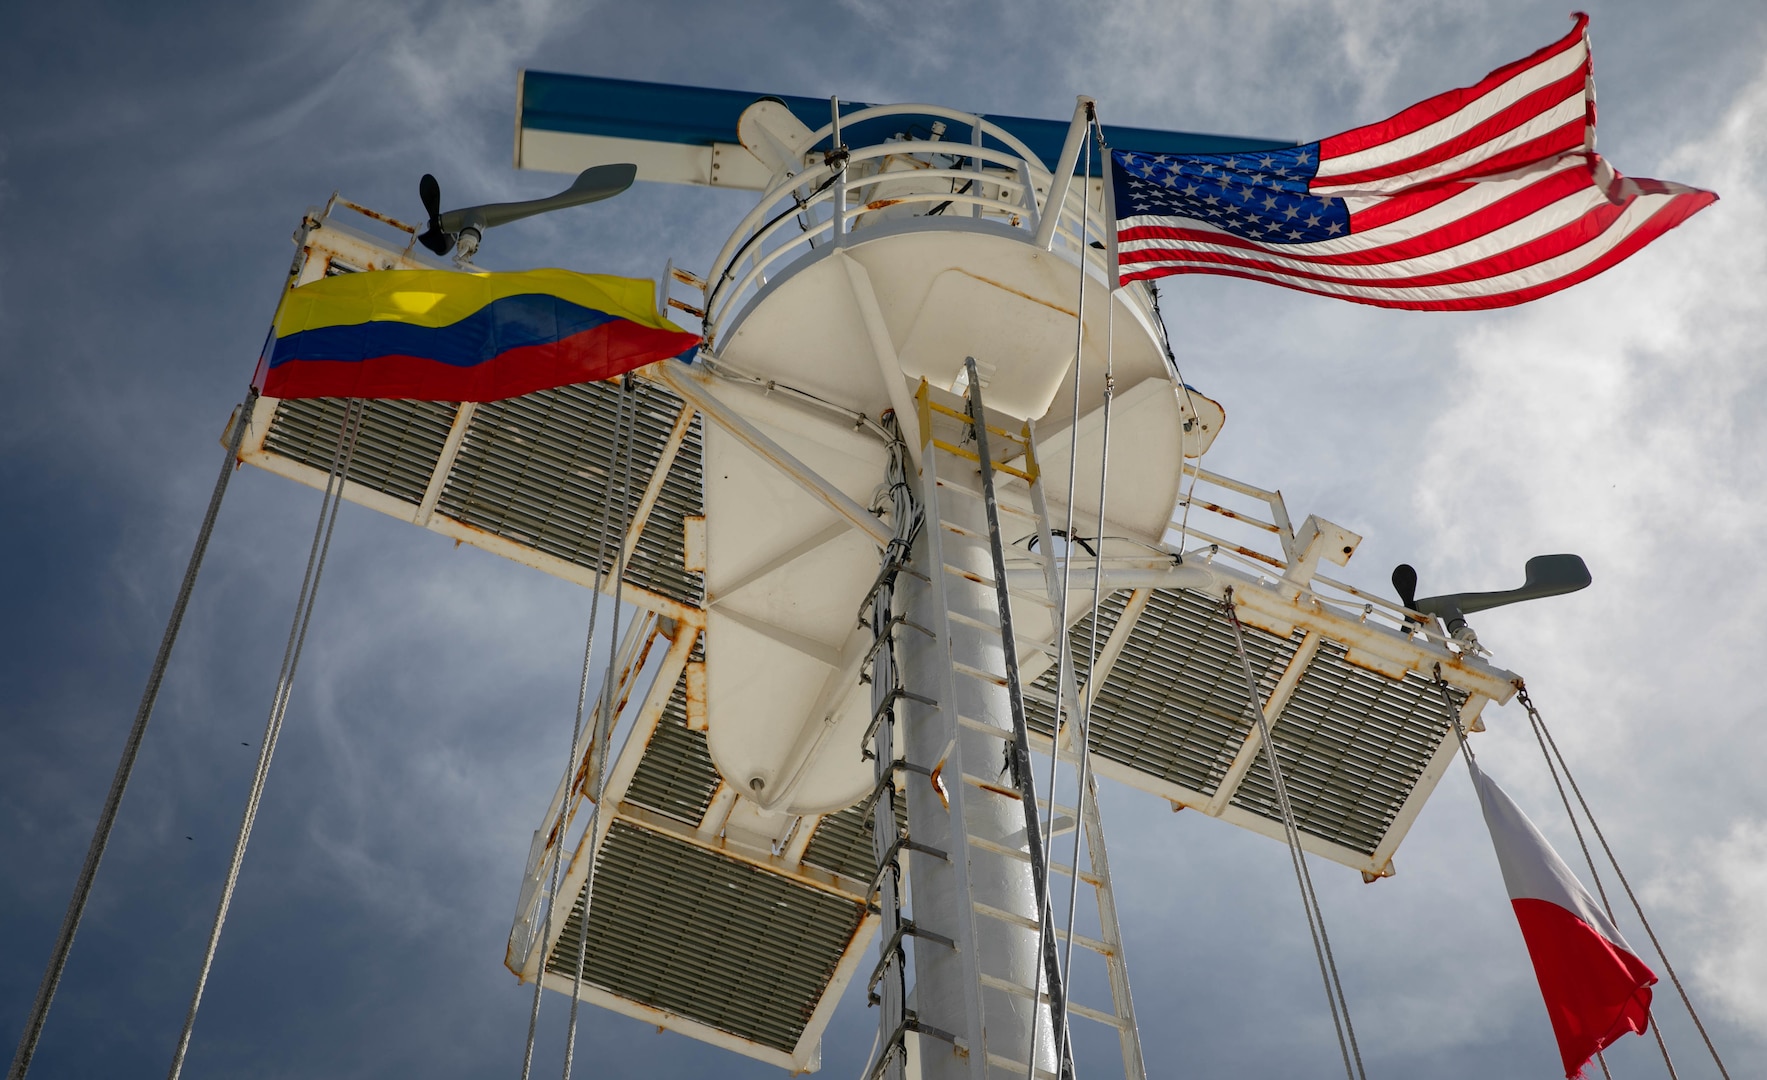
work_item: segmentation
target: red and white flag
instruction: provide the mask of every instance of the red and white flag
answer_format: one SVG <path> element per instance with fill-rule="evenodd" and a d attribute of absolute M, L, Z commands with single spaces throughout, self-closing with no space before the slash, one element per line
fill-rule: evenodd
<path fill-rule="evenodd" d="M 1654 973 L 1640 960 L 1599 905 L 1518 806 L 1484 772 L 1475 770 L 1475 784 L 1509 895 L 1536 973 L 1568 1078 L 1579 1076 L 1592 1056 L 1629 1032 L 1643 1034 L 1649 1021 Z"/>
<path fill-rule="evenodd" d="M 1595 150 L 1596 113 L 1587 17 L 1579 14 L 1570 35 L 1463 88 L 1438 95 L 1380 122 L 1304 145 L 1228 154 L 1169 154 L 1116 150 L 1110 155 L 1114 253 L 1120 282 L 1189 272 L 1237 276 L 1377 306 L 1424 310 L 1500 308 L 1546 296 L 1602 272 L 1718 198 L 1714 193 L 1668 182 L 1622 177 Z"/>

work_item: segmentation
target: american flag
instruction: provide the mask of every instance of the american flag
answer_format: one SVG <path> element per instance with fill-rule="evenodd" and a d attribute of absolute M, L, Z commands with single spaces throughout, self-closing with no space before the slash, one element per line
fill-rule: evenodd
<path fill-rule="evenodd" d="M 1548 295 L 1610 268 L 1718 197 L 1710 192 L 1666 182 L 1622 177 L 1595 153 L 1595 102 L 1586 15 L 1577 15 L 1574 29 L 1559 42 L 1491 73 L 1474 86 L 1437 95 L 1386 120 L 1302 146 L 1237 154 L 1166 154 L 1111 152 L 1115 257 L 1121 282 L 1189 272 L 1237 276 L 1377 306 L 1426 310 L 1502 308 Z"/>

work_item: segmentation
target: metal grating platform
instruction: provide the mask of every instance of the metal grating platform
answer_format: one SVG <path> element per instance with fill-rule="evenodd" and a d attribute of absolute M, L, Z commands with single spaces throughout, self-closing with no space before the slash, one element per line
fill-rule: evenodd
<path fill-rule="evenodd" d="M 348 480 L 416 507 L 421 501 L 444 446 L 457 408 L 453 403 L 394 400 L 369 401 L 348 474 Z M 264 449 L 328 474 L 333 466 L 345 404 L 340 398 L 281 401 L 275 412 L 264 441 Z"/>
<path fill-rule="evenodd" d="M 1326 640 L 1311 663 L 1271 734 L 1284 764 L 1284 775 L 1300 830 L 1372 856 L 1450 730 L 1438 689 L 1429 681 L 1411 673 L 1397 682 L 1345 663 L 1345 646 Z M 1267 756 L 1261 751 L 1232 799 L 1232 805 L 1274 819 L 1277 815 Z M 1467 698 L 1463 692 L 1451 691 L 1458 707 Z"/>
<path fill-rule="evenodd" d="M 631 1001 L 683 1016 L 786 1054 L 794 1050 L 864 916 L 864 905 L 840 896 L 805 886 L 684 842 L 623 823 L 615 823 L 601 848 L 590 916 L 585 981 Z M 581 895 L 547 962 L 551 974 L 572 976 L 584 920 Z"/>
<path fill-rule="evenodd" d="M 687 729 L 685 710 L 685 674 L 678 681 L 624 796 L 627 801 L 694 826 L 700 824 L 721 780 L 707 751 L 705 733 Z"/>
<path fill-rule="evenodd" d="M 1369 873 L 1390 873 L 1389 857 L 1446 763 L 1448 720 L 1433 682 L 1414 670 L 1392 675 L 1358 663 L 1353 647 L 1320 631 L 1313 643 L 1299 626 L 1283 637 L 1245 621 L 1247 652 L 1285 769 L 1299 826 L 1310 849 Z M 1094 707 L 1089 743 L 1100 773 L 1276 837 L 1280 822 L 1266 758 L 1249 717 L 1244 678 L 1220 601 L 1202 592 L 1155 589 L 1120 638 L 1121 649 L 1106 673 Z M 1026 701 L 1033 730 L 1048 739 L 1057 674 L 1050 668 L 1034 684 L 1042 693 Z M 1097 642 L 1102 646 L 1118 629 L 1136 594 L 1121 590 L 1099 606 Z M 1080 686 L 1090 678 L 1087 655 L 1094 642 L 1089 613 L 1069 631 Z M 1469 702 L 1468 690 L 1450 688 L 1457 708 Z"/>
<path fill-rule="evenodd" d="M 606 551 L 599 570 L 609 574 L 629 526 L 618 514 L 625 464 L 612 479 L 615 503 L 602 547 L 604 503 L 609 488 L 619 390 L 613 383 L 590 383 L 478 406 L 399 400 L 370 401 L 347 476 L 349 498 L 478 545 L 491 537 L 545 557 L 536 565 L 596 571 L 596 552 Z M 700 419 L 689 422 L 632 545 L 625 579 L 631 586 L 693 608 L 702 602 L 701 574 L 685 569 L 684 522 L 702 513 Z M 262 400 L 254 423 L 264 423 L 262 441 L 241 451 L 245 459 L 320 488 L 332 465 L 345 403 L 338 399 Z M 631 454 L 629 513 L 637 514 L 685 406 L 668 388 L 635 379 L 636 424 L 628 429 Z"/>
<path fill-rule="evenodd" d="M 684 403 L 667 389 L 635 380 L 636 411 L 628 404 L 626 437 L 631 450 L 630 461 L 615 462 L 618 387 L 609 383 L 583 384 L 482 405 L 474 413 L 437 504 L 438 511 L 473 527 L 594 570 L 596 551 L 605 550 L 602 572 L 609 572 L 625 531 L 617 511 L 619 492 L 605 547 L 601 530 L 611 471 L 614 484 L 622 483 L 628 466 L 634 489 L 633 508 L 657 464 Z M 683 443 L 632 555 L 626 574 L 634 583 L 686 603 L 699 604 L 701 575 L 683 570 L 683 517 L 702 513 L 699 428 L 696 423 Z"/>
<path fill-rule="evenodd" d="M 862 807 L 856 806 L 826 816 L 822 819 L 803 856 L 803 863 L 854 879 L 869 880 L 877 872 L 877 858 L 873 843 L 873 824 L 869 812 L 861 814 Z M 907 835 L 906 799 L 900 799 L 896 805 L 897 828 L 901 834 Z"/>
<path fill-rule="evenodd" d="M 1089 743 L 1094 754 L 1204 795 L 1213 793 L 1251 729 L 1249 703 L 1231 632 L 1215 598 L 1187 590 L 1155 591 L 1096 697 Z M 1246 646 L 1262 697 L 1266 698 L 1294 654 L 1301 634 L 1285 639 L 1247 627 Z M 1071 632 L 1078 683 L 1083 686 L 1090 674 L 1086 659 L 1091 643 L 1090 615 Z M 1106 639 L 1124 610 L 1128 594 L 1120 592 L 1100 607 L 1099 642 Z M 1054 673 L 1049 671 L 1038 684 L 1054 693 Z M 1046 706 L 1041 730 L 1049 730 Z"/>

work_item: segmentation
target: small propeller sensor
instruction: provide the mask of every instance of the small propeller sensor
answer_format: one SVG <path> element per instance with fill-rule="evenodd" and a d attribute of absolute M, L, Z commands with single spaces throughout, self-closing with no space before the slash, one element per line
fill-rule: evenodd
<path fill-rule="evenodd" d="M 1416 590 L 1419 580 L 1415 568 L 1408 564 L 1401 564 L 1393 570 L 1391 578 L 1392 584 L 1403 606 L 1409 610 L 1415 610 Z"/>
<path fill-rule="evenodd" d="M 444 256 L 454 247 L 455 238 L 443 230 L 441 220 L 439 183 L 433 175 L 427 173 L 420 179 L 419 190 L 420 199 L 427 214 L 427 229 L 418 238 L 419 242 L 438 256 Z"/>
<path fill-rule="evenodd" d="M 426 228 L 417 240 L 438 256 L 446 255 L 458 245 L 461 251 L 457 261 L 468 259 L 477 248 L 484 230 L 538 214 L 606 199 L 622 193 L 635 181 L 637 168 L 633 163 L 595 166 L 580 173 L 567 189 L 550 197 L 526 201 L 485 204 L 442 212 L 439 185 L 433 175 L 425 174 L 419 183 L 419 193 L 426 215 Z"/>
<path fill-rule="evenodd" d="M 1465 615 L 1508 605 L 1578 591 L 1588 586 L 1593 581 L 1584 561 L 1575 554 L 1538 555 L 1528 560 L 1524 568 L 1525 582 L 1520 588 L 1503 591 L 1467 592 L 1416 598 L 1417 572 L 1408 563 L 1396 567 L 1392 575 L 1393 586 L 1407 609 L 1441 618 L 1451 636 L 1465 643 L 1476 644 L 1477 640 L 1466 623 Z"/>

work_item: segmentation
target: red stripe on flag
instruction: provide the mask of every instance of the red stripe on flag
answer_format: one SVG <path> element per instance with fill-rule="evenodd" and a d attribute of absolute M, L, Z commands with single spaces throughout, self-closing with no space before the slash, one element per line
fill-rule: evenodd
<path fill-rule="evenodd" d="M 1571 912 L 1549 901 L 1525 898 L 1512 901 L 1556 1038 L 1567 1078 L 1579 1076 L 1587 1063 L 1597 1053 L 1628 1033 L 1644 1033 L 1650 1018 L 1651 989 L 1657 978 L 1636 956 L 1614 945 Z"/>
<path fill-rule="evenodd" d="M 1562 104 L 1568 99 L 1585 95 L 1588 73 L 1587 63 L 1568 76 L 1539 89 L 1461 133 L 1417 154 L 1361 171 L 1332 175 L 1319 181 L 1320 186 L 1334 189 L 1373 182 L 1422 170 L 1482 146 Z M 1529 161 L 1583 148 L 1586 117 L 1580 114 L 1576 119 L 1522 145 L 1536 148 Z M 1494 163 L 1514 156 L 1512 149 L 1456 172 L 1453 176 L 1489 175 L 1509 166 L 1495 167 Z"/>
<path fill-rule="evenodd" d="M 1299 269 L 1222 252 L 1185 250 L 1183 254 L 1186 259 L 1219 263 L 1280 274 L 1298 279 L 1353 286 L 1375 286 L 1383 288 L 1425 288 L 1484 280 L 1529 267 L 1571 251 L 1599 237 L 1623 214 L 1625 207 L 1603 204 L 1558 228 L 1521 244 L 1433 273 L 1408 276 L 1387 276 L 1379 269 L 1360 275 L 1337 275 Z M 1354 265 L 1347 261 L 1338 265 Z"/>
<path fill-rule="evenodd" d="M 1594 184 L 1590 170 L 1572 169 L 1553 173 L 1463 217 L 1453 219 L 1433 229 L 1388 244 L 1337 254 L 1312 255 L 1298 249 L 1305 245 L 1271 245 L 1225 233 L 1166 226 L 1141 226 L 1121 231 L 1118 244 L 1140 240 L 1159 239 L 1233 247 L 1252 252 L 1276 255 L 1322 267 L 1371 265 L 1404 260 L 1447 251 L 1513 223 Z M 1140 248 L 1119 252 L 1122 264 L 1160 260 L 1170 253 L 1157 248 Z M 1434 193 L 1419 192 L 1413 205 L 1413 214 L 1440 200 L 1429 197 Z M 1352 219 L 1353 234 L 1365 231 L 1366 212 L 1359 212 Z M 1373 209 L 1412 200 L 1413 196 L 1399 196 L 1377 203 Z M 1467 185 L 1450 188 L 1450 196 L 1470 190 Z"/>
<path fill-rule="evenodd" d="M 1364 233 L 1421 212 L 1450 199 L 1471 188 L 1469 184 L 1440 183 L 1379 199 L 1352 214 L 1351 233 Z"/>
<path fill-rule="evenodd" d="M 1406 109 L 1386 120 L 1321 140 L 1321 160 L 1361 151 L 1416 132 L 1471 104 L 1519 73 L 1580 45 L 1589 17 L 1579 12 L 1572 31 L 1559 41 L 1523 59 L 1496 69 L 1474 86 L 1446 92 Z"/>
<path fill-rule="evenodd" d="M 1490 309 L 1517 305 L 1552 294 L 1590 278 L 1616 265 L 1717 198 L 1712 192 L 1696 191 L 1678 197 L 1650 216 L 1610 250 L 1585 265 L 1556 278 L 1518 290 L 1444 298 L 1409 300 L 1366 297 L 1313 288 L 1303 283 L 1309 277 L 1341 284 L 1348 279 L 1332 279 L 1284 269 L 1269 269 L 1253 274 L 1251 260 L 1240 261 L 1246 269 L 1219 267 L 1155 267 L 1137 272 L 1124 269 L 1123 281 L 1187 273 L 1201 273 L 1237 277 L 1364 304 L 1395 309 L 1445 311 Z M 1404 285 L 1404 281 L 1395 279 L 1349 280 L 1350 287 L 1384 288 Z M 1205 254 L 1182 250 L 1165 254 L 1203 260 Z M 1571 226 L 1578 227 L 1591 214 Z"/>
<path fill-rule="evenodd" d="M 485 362 L 469 366 L 455 366 L 413 356 L 387 355 L 360 362 L 330 361 L 289 361 L 268 369 L 262 393 L 273 398 L 303 398 L 326 397 L 488 402 L 571 384 L 610 379 L 661 359 L 678 355 L 700 342 L 696 334 L 645 327 L 626 320 L 616 320 L 557 341 L 510 349 Z"/>

